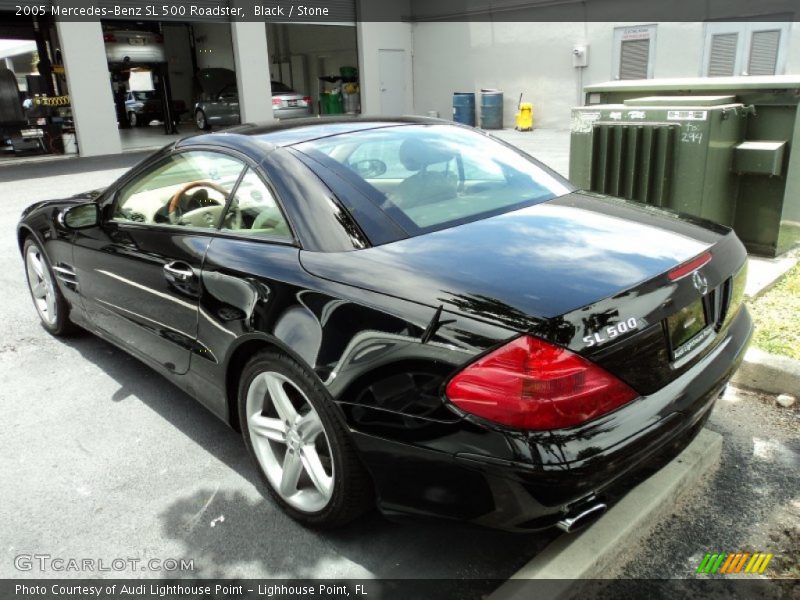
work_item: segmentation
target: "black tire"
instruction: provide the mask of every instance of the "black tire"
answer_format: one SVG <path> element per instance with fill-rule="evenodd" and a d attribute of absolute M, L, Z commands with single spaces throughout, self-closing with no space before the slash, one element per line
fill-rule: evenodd
<path fill-rule="evenodd" d="M 55 317 L 53 321 L 48 321 L 37 308 L 37 313 L 44 328 L 51 334 L 55 336 L 66 336 L 77 332 L 77 327 L 69 320 L 69 306 L 58 285 L 57 280 L 48 258 L 40 245 L 31 237 L 27 237 L 23 247 L 23 258 L 26 270 L 26 279 L 34 306 L 36 309 L 37 300 L 31 285 L 31 280 L 27 273 L 28 267 L 27 263 L 29 250 L 35 249 L 41 258 L 41 263 L 52 283 L 52 293 L 54 297 Z"/>
<path fill-rule="evenodd" d="M 339 527 L 351 522 L 374 506 L 373 488 L 371 479 L 359 458 L 343 417 L 319 379 L 287 354 L 275 350 L 258 352 L 246 365 L 240 377 L 237 397 L 241 430 L 248 450 L 270 495 L 281 508 L 294 519 L 304 525 L 320 529 Z M 257 457 L 249 431 L 247 412 L 247 393 L 253 380 L 258 376 L 266 372 L 277 373 L 285 377 L 304 394 L 305 398 L 318 414 L 329 444 L 334 473 L 332 494 L 325 507 L 315 512 L 302 511 L 287 503 L 271 483 Z"/>
<path fill-rule="evenodd" d="M 197 110 L 195 114 L 195 123 L 199 130 L 206 131 L 210 130 L 210 126 L 208 122 L 207 118 L 203 110 Z"/>

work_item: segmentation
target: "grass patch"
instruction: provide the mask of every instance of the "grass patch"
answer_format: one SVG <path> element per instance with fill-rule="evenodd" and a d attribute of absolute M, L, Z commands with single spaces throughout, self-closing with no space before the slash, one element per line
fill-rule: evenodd
<path fill-rule="evenodd" d="M 755 300 L 748 301 L 748 306 L 755 323 L 754 344 L 763 350 L 771 353 L 784 355 L 796 359 L 800 359 L 800 263 L 787 273 L 783 280 L 765 294 Z"/>

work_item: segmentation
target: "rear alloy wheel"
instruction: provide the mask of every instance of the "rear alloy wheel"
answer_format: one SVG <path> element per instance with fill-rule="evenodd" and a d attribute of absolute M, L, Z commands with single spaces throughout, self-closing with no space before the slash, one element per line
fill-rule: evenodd
<path fill-rule="evenodd" d="M 68 317 L 68 306 L 57 285 L 51 268 L 41 248 L 33 239 L 29 238 L 23 248 L 28 286 L 33 302 L 44 328 L 53 335 L 64 335 L 72 332 L 74 328 Z"/>
<path fill-rule="evenodd" d="M 199 129 L 204 131 L 210 129 L 205 114 L 202 110 L 198 110 L 195 114 L 195 121 L 198 128 Z"/>
<path fill-rule="evenodd" d="M 330 527 L 342 525 L 354 519 L 368 508 L 371 500 L 371 487 L 369 479 L 357 456 L 341 417 L 319 381 L 291 358 L 279 352 L 265 352 L 255 356 L 245 368 L 239 386 L 239 411 L 242 431 L 248 448 L 255 460 L 272 496 L 292 517 L 305 524 L 321 527 Z"/>

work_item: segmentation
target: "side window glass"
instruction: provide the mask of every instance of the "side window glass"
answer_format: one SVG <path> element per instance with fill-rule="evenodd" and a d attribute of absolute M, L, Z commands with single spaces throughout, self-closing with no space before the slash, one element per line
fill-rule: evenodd
<path fill-rule="evenodd" d="M 225 102 L 234 103 L 238 102 L 238 91 L 236 86 L 228 86 L 223 88 L 219 95 L 219 100 Z"/>
<path fill-rule="evenodd" d="M 253 169 L 248 169 L 237 189 L 222 223 L 222 230 L 259 236 L 292 240 L 293 236 L 273 194 Z"/>
<path fill-rule="evenodd" d="M 112 220 L 124 222 L 210 228 L 216 227 L 228 197 L 244 167 L 242 163 L 225 155 L 213 152 L 197 151 L 174 154 L 144 174 L 130 182 L 118 193 Z"/>

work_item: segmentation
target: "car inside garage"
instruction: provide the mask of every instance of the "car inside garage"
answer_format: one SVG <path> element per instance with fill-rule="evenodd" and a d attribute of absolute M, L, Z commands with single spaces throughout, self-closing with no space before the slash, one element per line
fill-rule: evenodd
<path fill-rule="evenodd" d="M 217 22 L 123 21 L 103 21 L 103 33 L 111 86 L 123 150 L 160 146 L 170 139 L 202 130 L 237 125 L 240 121 L 236 68 L 230 24 Z M 272 103 L 274 118 L 285 119 L 324 114 L 360 113 L 360 91 L 358 85 L 358 59 L 355 23 L 330 24 L 306 23 L 266 23 L 272 97 L 263 99 Z"/>
<path fill-rule="evenodd" d="M 358 79 L 358 55 L 356 29 L 353 23 L 331 24 L 305 23 L 296 24 L 266 23 L 269 48 L 272 80 L 281 82 L 303 95 L 313 99 L 313 114 L 360 114 L 360 91 Z"/>
<path fill-rule="evenodd" d="M 0 12 L 0 162 L 44 155 L 75 154 L 77 146 L 67 85 L 56 28 L 50 19 L 31 17 L 6 18 Z"/>
<path fill-rule="evenodd" d="M 191 133 L 191 109 L 195 93 L 192 74 L 196 71 L 192 29 L 192 25 L 151 21 L 126 21 L 114 20 L 102 22 L 103 40 L 116 116 L 123 150 L 163 145 L 169 138 Z M 215 24 L 223 29 L 225 24 Z"/>

